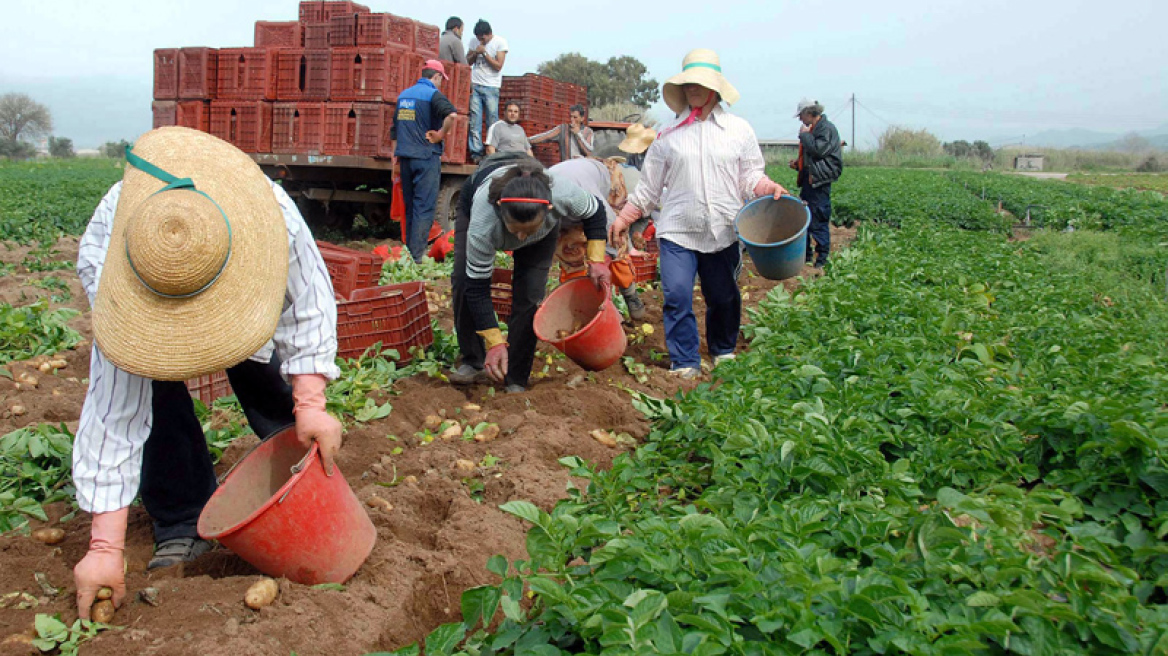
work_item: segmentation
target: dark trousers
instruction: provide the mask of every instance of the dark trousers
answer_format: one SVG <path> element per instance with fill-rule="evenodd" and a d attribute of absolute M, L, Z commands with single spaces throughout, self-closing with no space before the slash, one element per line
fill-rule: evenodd
<path fill-rule="evenodd" d="M 427 159 L 403 157 L 399 158 L 400 175 L 406 219 L 406 232 L 405 241 L 408 249 L 415 262 L 420 261 L 427 252 L 428 237 L 433 223 L 440 183 L 441 163 L 438 156 Z"/>
<path fill-rule="evenodd" d="M 153 520 L 155 543 L 176 538 L 197 537 L 197 520 L 203 508 L 218 485 L 203 431 L 196 417 L 190 393 L 183 382 L 153 381 L 153 421 L 150 434 L 144 448 L 140 493 L 145 508 Z M 280 360 L 274 354 L 270 363 L 263 364 L 248 360 L 227 370 L 231 385 L 242 406 L 252 430 L 264 440 L 294 422 L 292 388 L 279 376 Z"/>
<path fill-rule="evenodd" d="M 700 367 L 700 341 L 693 306 L 693 288 L 696 276 L 700 278 L 701 292 L 706 304 L 706 333 L 708 349 L 711 356 L 733 353 L 736 347 L 740 327 L 741 309 L 741 295 L 737 283 L 737 274 L 741 261 L 741 250 L 737 242 L 723 250 L 713 253 L 703 253 L 687 249 L 665 239 L 660 239 L 660 274 L 664 300 L 663 314 L 666 340 L 672 368 Z"/>
<path fill-rule="evenodd" d="M 555 230 L 537 242 L 513 251 L 514 267 L 512 282 L 512 311 L 508 322 L 508 371 L 504 384 L 516 384 L 526 387 L 532 368 L 537 341 L 533 326 L 534 315 L 545 295 L 547 279 L 555 252 L 559 231 Z M 455 237 L 455 257 L 452 278 L 452 297 L 456 331 L 462 363 L 481 369 L 484 365 L 485 348 L 466 302 L 466 266 L 467 230 L 471 219 L 461 206 L 456 216 Z"/>
<path fill-rule="evenodd" d="M 811 214 L 811 221 L 807 237 L 806 260 L 811 261 L 814 256 L 815 266 L 825 265 L 830 252 L 831 198 L 831 182 L 817 188 L 810 185 L 801 187 L 800 196 L 807 204 Z M 815 243 L 813 251 L 812 243 L 813 238 Z"/>

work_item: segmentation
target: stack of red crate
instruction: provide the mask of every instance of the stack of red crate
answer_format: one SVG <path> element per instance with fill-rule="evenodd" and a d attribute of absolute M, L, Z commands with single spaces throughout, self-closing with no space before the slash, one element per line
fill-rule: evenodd
<path fill-rule="evenodd" d="M 579 85 L 558 81 L 548 77 L 535 74 L 527 74 L 522 76 L 504 76 L 500 94 L 499 109 L 501 114 L 508 104 L 515 103 L 520 107 L 520 125 L 529 137 L 552 129 L 557 125 L 569 122 L 570 106 L 579 104 L 587 108 L 587 89 Z M 557 142 L 534 145 L 533 152 L 537 158 L 548 167 L 563 160 Z"/>
<path fill-rule="evenodd" d="M 255 21 L 253 47 L 218 49 L 204 48 L 156 49 L 153 111 L 155 127 L 178 125 L 204 130 L 229 141 L 246 152 L 391 157 L 388 136 L 399 91 L 416 83 L 425 60 L 437 57 L 440 31 L 436 26 L 387 13 L 371 13 L 368 7 L 352 1 L 308 0 L 300 2 L 298 21 Z M 468 66 L 446 63 L 449 79 L 441 88 L 462 116 L 469 110 L 470 70 Z M 447 141 L 442 161 L 449 163 L 465 163 L 467 123 L 464 115 Z"/>

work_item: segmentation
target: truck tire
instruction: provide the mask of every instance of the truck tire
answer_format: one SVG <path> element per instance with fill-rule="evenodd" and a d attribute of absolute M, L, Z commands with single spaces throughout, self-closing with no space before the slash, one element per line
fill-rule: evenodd
<path fill-rule="evenodd" d="M 455 175 L 443 175 L 438 196 L 435 212 L 435 220 L 444 232 L 454 229 L 456 212 L 460 197 L 462 185 L 465 181 L 465 176 Z"/>

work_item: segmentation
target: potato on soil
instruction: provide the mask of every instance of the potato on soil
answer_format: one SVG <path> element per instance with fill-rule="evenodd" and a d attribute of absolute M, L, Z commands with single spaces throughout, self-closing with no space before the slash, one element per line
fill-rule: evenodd
<path fill-rule="evenodd" d="M 442 439 L 449 439 L 461 437 L 463 430 L 460 424 L 455 422 L 444 431 L 441 435 Z"/>
<path fill-rule="evenodd" d="M 245 597 L 245 603 L 250 609 L 257 610 L 269 606 L 277 597 L 279 590 L 277 582 L 269 578 L 264 578 L 253 584 L 247 591 Z"/>
<path fill-rule="evenodd" d="M 474 439 L 479 442 L 486 442 L 491 441 L 497 438 L 500 432 L 500 427 L 496 424 L 490 424 L 474 435 Z"/>
<path fill-rule="evenodd" d="M 473 461 L 464 459 L 458 459 L 455 463 L 455 468 L 460 471 L 467 473 L 472 472 L 476 469 L 476 465 Z"/>
<path fill-rule="evenodd" d="M 108 624 L 113 621 L 115 613 L 115 608 L 111 600 L 103 600 L 97 602 L 92 606 L 91 613 L 91 620 L 99 623 Z"/>
<path fill-rule="evenodd" d="M 48 374 L 55 370 L 54 369 L 49 362 L 45 362 L 39 365 L 38 370 L 43 374 Z"/>
<path fill-rule="evenodd" d="M 27 408 L 22 405 L 13 405 L 10 409 L 12 416 L 24 416 L 27 412 Z"/>
<path fill-rule="evenodd" d="M 431 431 L 435 431 L 439 429 L 443 423 L 443 419 L 437 415 L 432 414 L 426 416 L 423 423 L 424 428 Z"/>
<path fill-rule="evenodd" d="M 608 431 L 597 429 L 590 432 L 590 436 L 598 442 L 603 445 L 610 448 L 616 448 L 618 444 L 615 438 Z"/>
<path fill-rule="evenodd" d="M 52 545 L 58 544 L 64 540 L 65 536 L 65 530 L 58 528 L 43 528 L 32 531 L 31 536 L 34 539 L 45 544 Z"/>
<path fill-rule="evenodd" d="M 393 510 L 393 505 L 387 500 L 377 496 L 372 496 L 366 501 L 366 505 L 373 509 L 385 512 L 389 512 Z"/>
<path fill-rule="evenodd" d="M 64 359 L 53 359 L 47 363 L 54 369 L 60 369 L 64 368 L 68 366 L 68 362 Z"/>

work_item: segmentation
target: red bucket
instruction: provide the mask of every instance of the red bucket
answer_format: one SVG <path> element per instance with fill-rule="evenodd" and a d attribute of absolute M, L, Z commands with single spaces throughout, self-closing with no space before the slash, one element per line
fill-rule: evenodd
<path fill-rule="evenodd" d="M 331 477 L 325 475 L 316 443 L 306 450 L 298 441 L 294 427 L 290 427 L 261 443 L 234 466 L 203 509 L 198 521 L 198 532 L 203 539 L 216 540 L 268 576 L 285 578 L 301 584 L 342 583 L 352 576 L 370 554 L 376 539 L 376 529 L 338 468 Z"/>
<path fill-rule="evenodd" d="M 578 278 L 567 282 L 552 292 L 537 311 L 534 320 L 534 330 L 538 338 L 554 346 L 583 368 L 590 371 L 600 371 L 617 362 L 624 353 L 627 346 L 627 338 L 621 325 L 621 315 L 612 302 L 610 288 L 599 290 L 589 278 Z"/>

